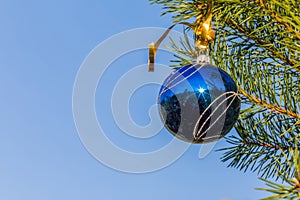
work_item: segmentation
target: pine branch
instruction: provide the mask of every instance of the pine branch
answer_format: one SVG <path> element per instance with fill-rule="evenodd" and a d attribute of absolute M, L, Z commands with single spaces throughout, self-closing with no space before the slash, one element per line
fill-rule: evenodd
<path fill-rule="evenodd" d="M 280 16 L 270 9 L 269 10 L 268 6 L 265 4 L 269 2 L 264 3 L 263 0 L 257 0 L 257 1 L 262 8 L 266 11 L 266 13 L 276 20 L 277 22 L 281 24 L 286 28 L 289 33 L 294 34 L 297 39 L 300 40 L 300 34 L 293 29 L 292 29 L 288 23 L 285 23 L 283 19 L 282 20 L 282 16 Z"/>
<path fill-rule="evenodd" d="M 299 149 L 297 146 L 296 149 L 292 151 L 292 160 L 287 161 L 290 168 L 294 168 L 294 173 L 291 175 L 287 172 L 284 169 L 283 171 L 277 170 L 277 171 L 287 185 L 284 185 L 280 184 L 261 178 L 260 179 L 266 183 L 266 185 L 270 188 L 256 188 L 259 190 L 267 191 L 274 194 L 272 196 L 265 198 L 261 199 L 264 200 L 270 200 L 291 199 L 299 199 L 300 197 L 300 162 Z"/>
<path fill-rule="evenodd" d="M 255 97 L 250 95 L 246 92 L 244 90 L 240 89 L 239 92 L 246 97 L 251 101 L 255 102 L 256 104 L 261 105 L 268 109 L 277 113 L 287 115 L 291 117 L 300 119 L 300 114 L 297 114 L 291 111 L 283 109 L 267 103 L 263 101 L 258 99 Z"/>
<path fill-rule="evenodd" d="M 300 135 L 296 134 L 299 132 L 300 128 L 299 124 L 283 115 L 274 114 L 270 113 L 266 118 L 263 113 L 255 116 L 249 117 L 245 120 L 239 120 L 236 125 L 236 129 L 239 137 L 233 136 L 227 137 L 227 142 L 233 146 L 218 150 L 225 152 L 222 158 L 223 162 L 231 161 L 227 166 L 237 168 L 246 172 L 249 168 L 253 172 L 257 171 L 259 175 L 266 178 L 273 177 L 280 178 L 278 171 L 284 171 L 289 175 L 295 173 L 287 161 L 292 160 L 291 153 L 300 146 L 299 142 L 295 143 L 295 141 L 299 141 Z M 278 123 L 275 126 L 274 123 Z"/>
<path fill-rule="evenodd" d="M 201 14 L 204 14 L 206 11 L 206 1 L 204 0 L 150 0 L 148 1 L 152 4 L 156 4 L 163 5 L 163 10 L 165 10 L 162 14 L 162 15 L 169 14 L 173 14 L 172 17 L 174 23 L 176 23 L 188 20 L 192 18 L 194 18 Z"/>
<path fill-rule="evenodd" d="M 225 3 L 219 7 L 216 12 L 216 21 L 220 21 L 220 23 L 225 24 L 234 29 L 238 30 L 245 36 L 249 39 L 255 42 L 260 48 L 265 50 L 271 53 L 272 57 L 278 58 L 285 63 L 289 65 L 294 67 L 298 71 L 300 71 L 299 55 L 299 47 L 296 46 L 300 41 L 295 40 L 291 36 L 289 32 L 282 29 L 282 25 L 277 22 L 272 16 L 268 16 L 261 7 L 255 2 L 250 1 L 230 2 L 225 0 L 221 2 Z M 285 43 L 281 43 L 282 39 L 286 41 Z M 278 6 L 272 6 L 279 10 Z M 284 14 L 288 15 L 287 10 Z M 286 53 L 287 49 L 290 52 Z M 288 1 L 281 4 L 288 3 Z M 287 41 L 292 41 L 288 43 Z M 289 40 L 285 39 L 289 38 Z"/>
<path fill-rule="evenodd" d="M 300 198 L 299 188 L 296 187 L 292 184 L 286 185 L 278 184 L 274 182 L 269 181 L 261 178 L 260 180 L 264 181 L 269 188 L 257 188 L 257 190 L 267 191 L 268 192 L 275 194 L 266 198 L 260 199 L 263 200 L 280 200 L 284 199 L 297 200 Z"/>
<path fill-rule="evenodd" d="M 278 58 L 287 64 L 291 66 L 295 66 L 296 64 L 295 62 L 284 56 L 279 52 L 278 52 L 262 39 L 261 38 L 257 38 L 253 37 L 246 31 L 236 22 L 232 20 L 228 20 L 230 21 L 226 23 L 232 28 L 236 28 L 242 33 L 257 44 L 259 44 L 259 47 L 262 48 L 266 49 L 268 51 L 273 54 L 274 57 Z M 300 72 L 300 67 L 297 67 L 296 70 Z"/>

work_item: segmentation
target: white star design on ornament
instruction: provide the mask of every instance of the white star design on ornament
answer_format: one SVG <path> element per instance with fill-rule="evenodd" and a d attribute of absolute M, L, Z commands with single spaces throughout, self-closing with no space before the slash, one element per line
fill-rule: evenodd
<path fill-rule="evenodd" d="M 201 87 L 197 90 L 201 93 L 202 93 L 206 90 L 205 89 Z"/>

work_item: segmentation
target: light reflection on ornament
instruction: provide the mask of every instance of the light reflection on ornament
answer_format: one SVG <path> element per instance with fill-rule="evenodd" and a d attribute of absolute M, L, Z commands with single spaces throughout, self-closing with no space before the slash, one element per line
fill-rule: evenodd
<path fill-rule="evenodd" d="M 201 93 L 202 93 L 206 90 L 205 89 L 201 87 L 197 90 Z"/>

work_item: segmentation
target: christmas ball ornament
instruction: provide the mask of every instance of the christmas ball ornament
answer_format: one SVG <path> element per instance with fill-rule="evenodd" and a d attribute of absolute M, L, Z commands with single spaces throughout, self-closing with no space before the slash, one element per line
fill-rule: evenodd
<path fill-rule="evenodd" d="M 193 143 L 206 143 L 218 140 L 227 134 L 231 130 L 239 116 L 240 108 L 240 99 L 237 93 L 237 86 L 230 76 L 223 70 L 208 63 L 198 64 L 181 67 L 172 72 L 165 80 L 160 90 L 158 100 L 160 107 L 160 115 L 163 122 L 168 131 L 178 138 L 185 141 Z"/>

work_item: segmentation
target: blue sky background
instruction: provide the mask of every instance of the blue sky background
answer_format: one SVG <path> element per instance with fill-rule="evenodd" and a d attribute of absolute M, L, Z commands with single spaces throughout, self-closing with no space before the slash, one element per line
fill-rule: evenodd
<path fill-rule="evenodd" d="M 104 166 L 90 155 L 81 143 L 75 128 L 72 113 L 72 91 L 77 72 L 84 59 L 94 47 L 102 41 L 115 34 L 132 28 L 149 27 L 168 27 L 171 23 L 170 17 L 160 17 L 161 8 L 157 6 L 150 6 L 147 0 L 115 1 L 92 0 L 88 1 L 54 0 L 39 1 L 35 0 L 22 1 L 18 0 L 1 0 L 0 5 L 0 108 L 0 157 L 1 161 L 0 170 L 0 199 L 7 200 L 62 200 L 70 199 L 74 200 L 125 199 L 193 199 L 218 200 L 229 198 L 233 200 L 253 200 L 266 195 L 253 189 L 262 186 L 262 182 L 258 181 L 254 173 L 244 173 L 234 169 L 229 169 L 220 160 L 221 153 L 212 152 L 205 158 L 200 160 L 198 156 L 199 146 L 194 144 L 180 159 L 170 166 L 154 173 L 136 175 L 119 172 Z M 140 124 L 147 124 L 148 117 L 146 112 L 151 104 L 156 101 L 156 93 L 158 88 L 154 86 L 148 86 L 137 91 L 131 103 L 132 116 Z M 116 70 L 125 63 L 128 67 L 146 63 L 147 51 L 140 51 L 123 57 L 118 61 L 114 63 L 112 69 Z M 138 147 L 130 149 L 136 141 L 126 138 L 118 128 L 109 119 L 105 126 L 109 133 L 119 135 L 122 140 L 118 140 L 118 145 L 126 147 L 130 150 L 139 151 Z M 151 141 L 143 140 L 142 146 L 146 148 L 153 149 L 172 138 L 165 130 L 160 135 Z M 228 144 L 222 139 L 217 145 L 215 149 L 222 148 Z M 101 111 L 101 103 L 96 105 L 97 111 Z M 96 99 L 101 101 L 101 94 L 97 94 Z M 115 75 L 111 70 L 110 75 Z M 112 76 L 112 80 L 118 79 Z"/>

